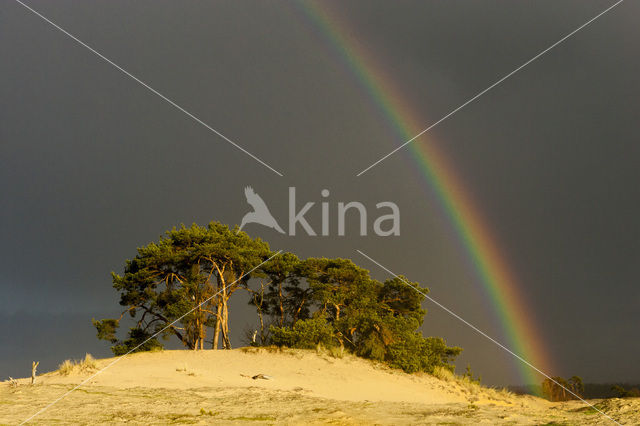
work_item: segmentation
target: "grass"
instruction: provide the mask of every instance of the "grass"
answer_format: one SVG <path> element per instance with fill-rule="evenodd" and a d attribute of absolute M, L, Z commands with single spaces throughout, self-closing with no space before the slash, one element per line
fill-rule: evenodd
<path fill-rule="evenodd" d="M 62 375 L 66 376 L 73 372 L 75 364 L 74 361 L 70 360 L 67 359 L 60 364 L 58 368 L 58 372 Z"/>
<path fill-rule="evenodd" d="M 550 422 L 548 423 L 541 424 L 538 426 L 569 426 L 569 424 L 565 423 Z"/>
<path fill-rule="evenodd" d="M 459 385 L 463 390 L 474 398 L 482 395 L 490 399 L 498 401 L 509 402 L 514 395 L 513 393 L 504 388 L 500 389 L 492 388 L 483 386 L 468 376 L 460 376 L 456 375 L 447 368 L 438 366 L 434 368 L 434 370 L 431 375 L 441 380 Z"/>
<path fill-rule="evenodd" d="M 267 346 L 248 346 L 239 348 L 240 351 L 244 353 L 258 354 L 263 353 L 293 353 L 294 351 L 290 349 L 285 347 L 281 347 L 273 345 Z"/>
<path fill-rule="evenodd" d="M 217 411 L 215 412 L 214 412 L 211 410 L 206 410 L 203 408 L 201 408 L 200 411 L 200 416 L 215 416 L 221 413 Z"/>
<path fill-rule="evenodd" d="M 109 414 L 107 420 L 116 423 L 142 422 L 143 424 L 160 422 L 162 424 L 175 424 L 179 423 L 186 424 L 192 424 L 199 423 L 195 416 L 189 413 L 158 413 L 150 411 L 139 411 L 133 412 L 120 410 Z"/>
<path fill-rule="evenodd" d="M 278 354 L 290 356 L 294 357 L 298 359 L 302 359 L 308 350 L 297 349 L 285 347 L 281 347 L 273 345 L 268 346 L 259 346 L 253 347 L 251 346 L 239 348 L 240 351 L 244 353 L 257 355 L 265 353 L 274 354 Z"/>
<path fill-rule="evenodd" d="M 437 366 L 431 374 L 435 377 L 441 380 L 448 382 L 456 381 L 456 376 L 448 369 L 444 367 L 438 366 Z"/>
<path fill-rule="evenodd" d="M 291 348 L 284 346 L 267 345 L 269 346 L 248 346 L 239 348 L 240 352 L 252 354 L 271 353 L 285 354 L 300 358 L 306 353 L 313 351 L 318 355 L 323 356 L 327 356 L 333 358 L 343 358 L 346 354 L 345 348 L 335 347 L 326 347 L 322 345 L 318 345 L 315 349 L 307 349 Z"/>
<path fill-rule="evenodd" d="M 69 375 L 73 373 L 81 373 L 90 372 L 94 371 L 98 369 L 98 363 L 92 355 L 87 353 L 84 359 L 78 360 L 71 360 L 67 359 L 59 365 L 57 372 L 61 375 L 65 376 Z"/>
<path fill-rule="evenodd" d="M 607 409 L 606 403 L 602 402 L 598 403 L 592 405 L 594 406 L 586 406 L 570 410 L 570 411 L 580 413 L 587 415 L 591 415 L 600 414 L 600 411 L 606 411 Z"/>
<path fill-rule="evenodd" d="M 227 420 L 236 421 L 275 421 L 276 419 L 275 417 L 266 415 L 257 415 L 259 416 L 247 417 L 248 416 L 232 417 Z"/>
<path fill-rule="evenodd" d="M 328 356 L 332 358 L 342 359 L 345 355 L 344 347 L 338 347 L 334 346 L 330 347 L 326 347 L 322 345 L 318 345 L 315 350 L 317 355 L 321 356 L 326 354 Z"/>

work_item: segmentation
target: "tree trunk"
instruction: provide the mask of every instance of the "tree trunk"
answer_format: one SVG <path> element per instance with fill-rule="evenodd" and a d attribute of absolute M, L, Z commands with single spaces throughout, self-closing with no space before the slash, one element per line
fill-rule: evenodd
<path fill-rule="evenodd" d="M 218 301 L 216 309 L 216 317 L 214 331 L 212 346 L 212 349 L 216 350 L 219 346 L 219 339 L 221 328 L 222 307 L 222 303 L 218 295 Z"/>
<path fill-rule="evenodd" d="M 344 346 L 343 337 L 341 332 L 338 332 L 338 338 L 341 352 L 343 352 L 344 348 Z M 336 320 L 337 322 L 340 318 L 340 305 L 334 305 L 334 306 L 336 310 Z"/>
<path fill-rule="evenodd" d="M 284 324 L 284 313 L 283 300 L 282 287 L 282 283 L 279 283 L 278 286 L 279 301 L 280 321 L 279 325 L 281 328 Z"/>
<path fill-rule="evenodd" d="M 223 345 L 223 349 L 231 349 L 231 345 L 229 337 L 229 324 L 228 303 L 228 299 L 226 298 L 226 294 L 223 293 L 224 298 L 223 303 L 223 314 L 222 331 Z"/>
<path fill-rule="evenodd" d="M 193 343 L 193 350 L 198 350 L 200 341 L 199 334 L 200 323 L 199 312 L 200 311 L 196 310 L 195 324 L 194 329 L 194 336 L 195 340 Z"/>
<path fill-rule="evenodd" d="M 31 385 L 34 385 L 36 381 L 36 371 L 37 367 L 39 364 L 39 362 L 37 362 L 33 361 L 32 364 L 31 383 Z"/>
<path fill-rule="evenodd" d="M 264 329 L 264 324 L 262 311 L 260 308 L 259 313 L 260 332 L 260 336 L 261 344 L 264 344 L 265 342 Z"/>
<path fill-rule="evenodd" d="M 200 320 L 200 324 L 198 332 L 199 333 L 200 343 L 200 348 L 198 349 L 204 349 L 204 344 L 206 336 L 206 324 L 205 326 L 206 318 L 206 314 L 202 313 L 202 316 Z"/>
<path fill-rule="evenodd" d="M 221 297 L 222 305 L 221 330 L 222 329 L 222 349 L 228 349 L 227 344 L 228 338 L 227 334 L 228 330 L 227 322 L 228 322 L 227 314 L 228 316 L 227 301 L 227 291 L 226 284 L 223 280 L 223 285 Z"/>
<path fill-rule="evenodd" d="M 292 327 L 295 326 L 295 325 L 298 320 L 300 312 L 303 307 L 306 300 L 307 299 L 303 298 L 300 304 L 297 308 L 292 320 Z"/>
<path fill-rule="evenodd" d="M 220 322 L 217 318 L 216 321 L 213 338 L 212 345 L 212 349 L 214 350 L 218 349 L 219 343 L 220 326 Z"/>

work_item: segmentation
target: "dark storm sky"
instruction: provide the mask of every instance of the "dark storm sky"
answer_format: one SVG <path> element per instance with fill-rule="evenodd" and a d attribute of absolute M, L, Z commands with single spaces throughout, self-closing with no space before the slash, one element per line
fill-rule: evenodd
<path fill-rule="evenodd" d="M 401 237 L 359 237 L 354 226 L 346 237 L 287 237 L 253 224 L 245 230 L 270 242 L 272 248 L 292 251 L 301 256 L 350 257 L 382 280 L 389 276 L 354 251 L 359 248 L 389 268 L 431 288 L 431 296 L 502 341 L 501 328 L 460 245 L 406 149 L 357 179 L 355 174 L 399 144 L 360 86 L 307 19 L 290 2 L 30 1 L 31 6 L 280 171 L 282 178 L 237 150 L 15 2 L 7 0 L 0 5 L 0 323 L 0 376 L 26 375 L 30 359 L 40 359 L 48 369 L 69 356 L 108 355 L 108 345 L 95 339 L 90 319 L 120 312 L 108 273 L 122 270 L 124 260 L 175 224 L 217 220 L 234 226 L 248 210 L 242 188 L 252 185 L 283 224 L 287 219 L 287 187 L 296 186 L 299 202 L 321 201 L 320 190 L 328 188 L 333 210 L 338 201 L 359 200 L 372 209 L 376 202 L 392 200 L 401 208 Z M 638 284 L 640 221 L 640 150 L 638 140 L 640 100 L 639 3 L 627 1 L 439 126 L 415 143 L 438 143 L 472 195 L 516 275 L 558 376 L 580 375 L 587 381 L 640 381 L 640 288 Z M 332 8 L 349 24 L 348 33 L 374 52 L 424 122 L 424 128 L 613 3 L 605 1 L 447 1 L 332 2 Z M 428 303 L 424 334 L 440 335 L 465 349 L 460 366 L 469 362 L 488 384 L 514 384 L 520 380 L 510 356 Z M 239 299 L 231 327 L 236 343 L 255 318 Z M 318 204 L 308 218 L 319 228 Z"/>

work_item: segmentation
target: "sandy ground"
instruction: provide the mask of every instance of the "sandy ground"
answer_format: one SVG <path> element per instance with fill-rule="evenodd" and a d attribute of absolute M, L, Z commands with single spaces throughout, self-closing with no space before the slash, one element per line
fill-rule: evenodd
<path fill-rule="evenodd" d="M 313 351 L 280 351 L 250 348 L 230 351 L 168 351 L 133 354 L 117 362 L 30 421 L 34 424 L 264 424 L 520 424 L 534 425 L 545 424 L 605 425 L 614 423 L 581 402 L 553 403 L 529 396 L 518 396 L 453 379 L 443 380 L 427 375 L 409 375 L 382 365 L 350 356 L 336 358 Z M 17 386 L 4 381 L 0 386 L 0 424 L 19 424 L 93 374 L 97 370 L 76 368 L 68 376 L 55 372 L 39 376 L 36 385 L 31 386 L 28 379 L 19 379 Z M 640 399 L 611 399 L 590 401 L 622 425 L 640 425 Z M 112 362 L 114 358 L 96 361 L 98 370 Z M 251 378 L 261 373 L 268 378 Z"/>

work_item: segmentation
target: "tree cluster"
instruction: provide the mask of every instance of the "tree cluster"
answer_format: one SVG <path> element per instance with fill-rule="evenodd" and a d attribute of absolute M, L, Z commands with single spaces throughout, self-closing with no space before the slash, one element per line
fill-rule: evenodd
<path fill-rule="evenodd" d="M 635 398 L 640 397 L 640 389 L 636 387 L 636 388 L 627 389 L 624 387 L 620 385 L 616 385 L 612 386 L 611 391 L 614 392 L 615 396 L 619 398 Z"/>
<path fill-rule="evenodd" d="M 448 347 L 442 338 L 424 338 L 419 330 L 426 312 L 421 306 L 424 296 L 411 287 L 419 288 L 424 294 L 429 290 L 416 283 L 407 284 L 402 276 L 381 282 L 371 278 L 368 272 L 347 259 L 310 258 L 302 261 L 291 254 L 275 258 L 273 264 L 266 265 L 264 270 L 268 278 L 268 284 L 261 304 L 257 304 L 259 315 L 265 314 L 269 316 L 270 327 L 261 329 L 261 343 L 300 348 L 314 348 L 320 346 L 341 348 L 362 357 L 387 362 L 391 365 L 409 372 L 422 371 L 432 371 L 435 366 L 445 366 L 452 368 L 450 362 L 461 352 L 460 348 Z"/>
<path fill-rule="evenodd" d="M 265 242 L 216 222 L 204 227 L 197 226 L 174 228 L 157 242 L 141 248 L 134 259 L 126 261 L 123 275 L 113 274 L 113 286 L 120 294 L 120 303 L 125 309 L 120 318 L 94 321 L 99 338 L 110 341 L 115 355 L 134 350 L 151 350 L 162 345 L 158 339 L 175 336 L 189 349 L 203 349 L 205 342 L 213 349 L 231 349 L 229 329 L 229 298 L 239 290 L 247 290 L 258 317 L 258 326 L 250 338 L 253 345 L 273 345 L 297 348 L 315 348 L 320 346 L 348 351 L 362 357 L 383 361 L 408 372 L 431 371 L 436 365 L 453 369 L 452 362 L 462 349 L 447 346 L 443 339 L 434 337 L 424 338 L 419 330 L 426 312 L 421 306 L 424 296 L 410 286 L 425 293 L 429 290 L 399 277 L 380 282 L 370 277 L 368 272 L 347 259 L 307 258 L 302 260 L 292 253 L 273 254 Z M 121 319 L 127 314 L 136 321 L 125 340 L 119 340 L 116 335 Z"/>
<path fill-rule="evenodd" d="M 545 398 L 551 401 L 565 401 L 578 399 L 576 395 L 582 398 L 584 391 L 584 387 L 582 379 L 578 376 L 574 376 L 567 380 L 559 376 L 557 377 L 553 377 L 553 380 L 548 378 L 543 381 L 542 386 L 542 393 Z"/>

